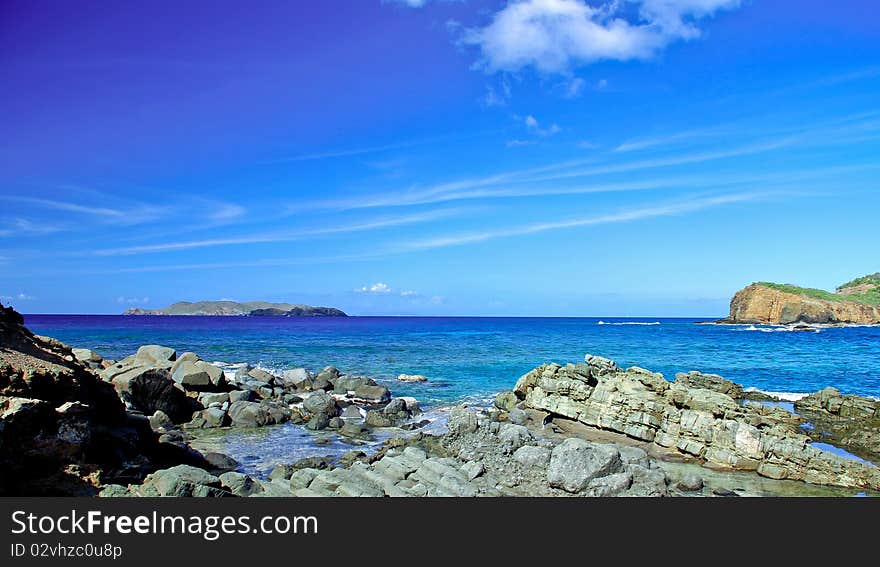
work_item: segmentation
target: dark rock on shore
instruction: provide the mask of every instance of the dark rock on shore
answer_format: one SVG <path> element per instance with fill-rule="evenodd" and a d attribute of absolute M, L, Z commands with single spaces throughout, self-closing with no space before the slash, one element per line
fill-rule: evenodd
<path fill-rule="evenodd" d="M 860 396 L 844 395 L 834 388 L 827 388 L 795 402 L 795 409 L 812 425 L 804 431 L 811 439 L 844 447 L 855 455 L 875 463 L 880 463 L 880 401 Z"/>

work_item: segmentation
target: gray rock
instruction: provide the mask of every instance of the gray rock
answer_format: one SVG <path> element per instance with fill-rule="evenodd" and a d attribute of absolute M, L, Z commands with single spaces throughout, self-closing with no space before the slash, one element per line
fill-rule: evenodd
<path fill-rule="evenodd" d="M 277 383 L 285 388 L 303 391 L 311 388 L 312 380 L 311 374 L 304 368 L 295 368 L 297 369 L 286 370 L 276 380 Z"/>
<path fill-rule="evenodd" d="M 391 427 L 393 423 L 392 419 L 379 410 L 370 410 L 366 412 L 365 420 L 365 424 L 370 427 Z"/>
<path fill-rule="evenodd" d="M 514 409 L 519 401 L 519 399 L 513 391 L 504 391 L 497 394 L 494 404 L 497 408 L 508 412 Z"/>
<path fill-rule="evenodd" d="M 364 384 L 354 389 L 354 397 L 371 403 L 383 403 L 390 400 L 391 394 L 387 387 L 380 385 L 374 385 Z"/>
<path fill-rule="evenodd" d="M 166 370 L 144 367 L 136 367 L 115 376 L 112 381 L 119 397 L 129 406 L 147 415 L 153 415 L 158 409 L 164 413 L 175 423 L 183 423 L 191 419 L 193 412 L 201 408 L 196 400 L 187 397 L 185 392 L 176 386 Z"/>
<path fill-rule="evenodd" d="M 135 355 L 135 359 L 145 362 L 159 368 L 169 368 L 177 358 L 177 354 L 175 350 L 171 348 L 158 345 L 144 345 L 139 348 Z"/>
<path fill-rule="evenodd" d="M 205 407 L 211 406 L 211 404 L 217 403 L 221 404 L 225 402 L 230 401 L 230 394 L 225 392 L 214 393 L 206 392 L 200 394 L 198 399 Z"/>
<path fill-rule="evenodd" d="M 250 402 L 255 400 L 256 396 L 253 391 L 249 390 L 233 390 L 228 393 L 229 401 L 232 403 L 240 401 Z"/>
<path fill-rule="evenodd" d="M 332 366 L 327 366 L 318 373 L 313 382 L 313 389 L 332 389 L 340 375 L 340 373 L 338 369 Z"/>
<path fill-rule="evenodd" d="M 237 496 L 244 497 L 262 493 L 265 489 L 251 477 L 245 474 L 237 472 L 227 472 L 220 475 L 219 479 L 222 485 L 226 488 L 233 494 Z"/>
<path fill-rule="evenodd" d="M 81 348 L 73 348 L 72 352 L 75 358 L 81 362 L 86 363 L 99 363 L 103 360 L 101 356 L 93 351 L 89 349 Z"/>
<path fill-rule="evenodd" d="M 200 412 L 201 416 L 206 422 L 208 427 L 216 428 L 228 425 L 227 412 L 219 408 L 208 408 Z"/>
<path fill-rule="evenodd" d="M 248 371 L 247 375 L 251 377 L 252 379 L 265 384 L 273 385 L 275 381 L 275 376 L 268 372 L 262 369 L 258 368 L 253 368 Z"/>
<path fill-rule="evenodd" d="M 355 405 L 351 405 L 344 408 L 341 413 L 340 416 L 344 418 L 349 418 L 360 419 L 362 416 L 359 408 Z"/>
<path fill-rule="evenodd" d="M 552 450 L 550 462 L 547 471 L 547 476 L 550 486 L 562 489 L 571 493 L 578 493 L 584 490 L 593 479 L 619 472 L 623 469 L 619 451 L 613 445 L 592 443 L 576 438 L 568 438 L 558 445 Z"/>
<path fill-rule="evenodd" d="M 548 448 L 530 445 L 519 447 L 513 454 L 513 459 L 525 467 L 530 468 L 542 468 L 546 467 L 550 460 L 551 456 L 551 452 Z"/>
<path fill-rule="evenodd" d="M 510 454 L 533 440 L 533 436 L 526 427 L 508 423 L 501 424 L 501 427 L 498 436 L 502 450 L 506 454 Z"/>
<path fill-rule="evenodd" d="M 702 490 L 704 484 L 703 479 L 699 476 L 691 473 L 683 476 L 676 485 L 676 488 L 683 491 L 697 491 Z"/>
<path fill-rule="evenodd" d="M 528 421 L 528 414 L 523 410 L 515 407 L 508 413 L 508 419 L 511 423 L 519 425 L 525 425 Z"/>
<path fill-rule="evenodd" d="M 257 427 L 274 424 L 282 423 L 290 418 L 290 409 L 282 404 L 267 402 L 254 402 L 238 401 L 229 405 L 228 415 L 233 426 L 244 427 Z"/>
<path fill-rule="evenodd" d="M 185 352 L 177 357 L 176 360 L 178 362 L 196 362 L 200 360 L 200 357 L 196 353 L 192 352 Z"/>
<path fill-rule="evenodd" d="M 175 425 L 169 416 L 160 410 L 157 410 L 150 416 L 149 421 L 151 428 L 155 431 L 161 431 L 174 429 Z"/>
<path fill-rule="evenodd" d="M 483 475 L 486 471 L 485 467 L 482 462 L 476 461 L 469 461 L 462 466 L 461 470 L 469 481 L 472 481 L 477 478 Z"/>
<path fill-rule="evenodd" d="M 317 431 L 325 429 L 329 426 L 330 422 L 330 418 L 325 414 L 318 413 L 312 416 L 306 424 L 306 428 Z"/>
<path fill-rule="evenodd" d="M 220 387 L 224 386 L 226 382 L 224 373 L 221 369 L 205 361 L 196 361 L 194 364 L 200 369 L 208 374 L 211 385 L 216 387 Z"/>
<path fill-rule="evenodd" d="M 322 415 L 328 417 L 335 417 L 338 413 L 338 408 L 335 399 L 329 394 L 322 391 L 310 394 L 303 402 L 303 409 L 311 415 Z"/>
<path fill-rule="evenodd" d="M 172 374 L 172 378 L 176 383 L 180 384 L 186 388 L 197 388 L 206 387 L 211 385 L 210 375 L 202 368 L 191 362 L 185 362 L 178 365 Z"/>
<path fill-rule="evenodd" d="M 398 381 L 407 382 L 427 382 L 428 378 L 422 375 L 412 374 L 400 374 L 397 378 Z"/>
<path fill-rule="evenodd" d="M 456 406 L 450 411 L 447 423 L 447 427 L 450 433 L 454 435 L 461 435 L 475 432 L 478 427 L 478 419 L 476 414 L 470 410 L 460 406 Z"/>
<path fill-rule="evenodd" d="M 137 492 L 144 496 L 223 496 L 232 494 L 222 490 L 219 478 L 201 469 L 187 465 L 179 465 L 171 468 L 157 471 L 147 476 L 141 486 L 137 488 Z"/>

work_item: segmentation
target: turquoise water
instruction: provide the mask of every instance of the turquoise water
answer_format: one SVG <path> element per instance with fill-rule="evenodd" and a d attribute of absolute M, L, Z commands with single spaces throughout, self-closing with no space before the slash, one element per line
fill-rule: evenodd
<path fill-rule="evenodd" d="M 719 374 L 746 386 L 774 392 L 812 392 L 831 385 L 846 393 L 880 396 L 880 327 L 825 328 L 819 332 L 783 332 L 780 328 L 764 327 L 696 325 L 696 319 L 608 319 L 580 318 L 406 318 L 382 317 L 310 318 L 78 316 L 26 315 L 26 324 L 36 333 L 53 336 L 73 346 L 90 348 L 109 358 L 122 358 L 143 344 L 156 343 L 172 346 L 180 352 L 191 350 L 210 361 L 247 362 L 279 370 L 301 366 L 314 370 L 332 364 L 349 373 L 369 375 L 387 383 L 396 395 L 412 395 L 429 408 L 465 400 L 483 400 L 513 385 L 518 377 L 544 362 L 581 362 L 586 352 L 613 358 L 622 366 L 636 365 L 661 372 L 671 380 L 678 371 L 698 370 Z M 400 373 L 423 374 L 430 379 L 428 383 L 404 384 L 393 379 Z"/>

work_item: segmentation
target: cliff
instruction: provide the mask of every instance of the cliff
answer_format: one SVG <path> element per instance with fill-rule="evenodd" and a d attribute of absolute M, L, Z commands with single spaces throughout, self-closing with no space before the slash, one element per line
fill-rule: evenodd
<path fill-rule="evenodd" d="M 839 286 L 835 292 L 767 282 L 754 283 L 736 293 L 730 302 L 730 315 L 717 323 L 738 324 L 791 324 L 798 323 L 821 324 L 880 324 L 880 273 L 860 278 Z"/>
<path fill-rule="evenodd" d="M 153 310 L 147 310 L 139 308 L 130 309 L 124 312 L 125 315 L 190 315 L 213 316 L 243 316 L 247 315 L 262 316 L 326 316 L 343 317 L 348 315 L 341 310 L 329 307 L 316 307 L 298 304 L 261 302 L 207 301 L 199 302 L 177 302 L 163 309 Z"/>

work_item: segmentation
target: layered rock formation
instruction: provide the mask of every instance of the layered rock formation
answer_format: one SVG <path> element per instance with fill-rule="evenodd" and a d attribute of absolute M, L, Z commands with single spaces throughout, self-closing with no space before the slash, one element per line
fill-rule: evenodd
<path fill-rule="evenodd" d="M 736 293 L 730 302 L 730 315 L 718 323 L 747 324 L 880 324 L 880 276 L 876 275 L 858 279 L 842 286 L 834 293 L 788 285 L 757 283 L 750 285 Z"/>
<path fill-rule="evenodd" d="M 796 411 L 809 421 L 806 433 L 814 440 L 828 442 L 845 448 L 857 456 L 875 462 L 880 462 L 880 401 L 860 396 L 844 395 L 834 388 L 827 388 L 794 402 Z"/>
<path fill-rule="evenodd" d="M 810 446 L 811 439 L 800 428 L 803 420 L 783 409 L 754 402 L 737 400 L 727 394 L 738 390 L 714 377 L 705 380 L 692 374 L 680 374 L 674 383 L 667 382 L 662 375 L 636 367 L 623 370 L 610 360 L 587 355 L 585 364 L 550 364 L 537 368 L 519 379 L 513 391 L 524 407 L 549 412 L 596 428 L 613 431 L 704 462 L 715 467 L 751 471 L 768 478 L 799 480 L 822 485 L 880 489 L 880 468 L 843 458 Z"/>
<path fill-rule="evenodd" d="M 138 308 L 129 309 L 123 314 L 128 315 L 184 315 L 217 316 L 285 316 L 291 317 L 320 316 L 343 317 L 348 316 L 343 311 L 330 307 L 317 307 L 299 304 L 259 302 L 206 301 L 199 302 L 177 302 L 163 309 L 149 310 Z"/>

